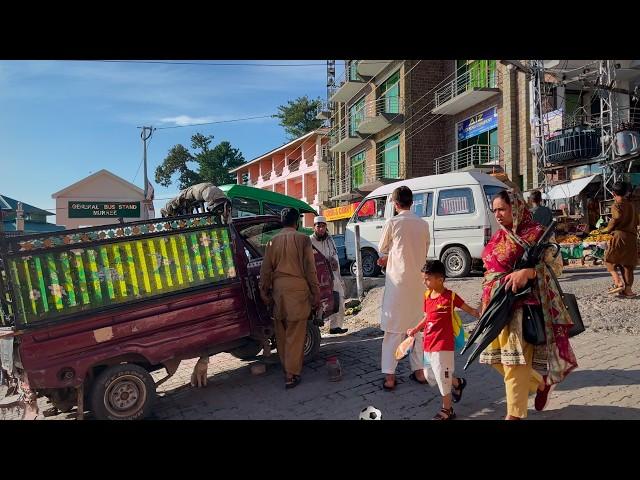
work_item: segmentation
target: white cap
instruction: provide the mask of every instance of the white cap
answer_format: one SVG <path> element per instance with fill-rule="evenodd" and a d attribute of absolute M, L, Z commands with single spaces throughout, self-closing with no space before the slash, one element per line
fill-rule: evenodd
<path fill-rule="evenodd" d="M 316 216 L 314 219 L 314 225 L 320 223 L 324 223 L 326 224 L 327 222 L 325 217 L 320 215 L 321 216 Z"/>

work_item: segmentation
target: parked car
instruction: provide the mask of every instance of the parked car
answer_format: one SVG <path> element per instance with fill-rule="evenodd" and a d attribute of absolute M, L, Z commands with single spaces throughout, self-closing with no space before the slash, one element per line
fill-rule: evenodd
<path fill-rule="evenodd" d="M 355 261 L 355 239 L 354 228 L 355 224 L 360 225 L 361 249 L 364 276 L 377 276 L 382 272 L 377 263 L 379 257 L 378 246 L 385 221 L 396 214 L 390 196 L 394 189 L 402 185 L 408 186 L 414 193 L 413 211 L 428 223 L 431 237 L 427 258 L 438 258 L 445 264 L 447 276 L 454 278 L 467 276 L 474 265 L 481 265 L 481 253 L 493 234 L 499 227 L 491 211 L 490 200 L 497 192 L 507 188 L 505 184 L 489 174 L 476 171 L 465 171 L 407 179 L 382 186 L 370 193 L 360 204 L 347 225 L 345 240 L 347 259 Z"/>
<path fill-rule="evenodd" d="M 340 234 L 338 235 L 331 235 L 334 241 L 338 252 L 338 256 L 340 265 L 340 270 L 341 274 L 350 274 L 350 267 L 352 263 L 347 257 L 346 253 L 345 240 L 345 234 Z"/>

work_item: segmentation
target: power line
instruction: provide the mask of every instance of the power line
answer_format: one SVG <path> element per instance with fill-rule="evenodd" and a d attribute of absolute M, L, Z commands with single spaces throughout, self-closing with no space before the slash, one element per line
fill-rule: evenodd
<path fill-rule="evenodd" d="M 239 66 L 262 67 L 297 67 L 320 66 L 326 66 L 326 63 L 302 63 L 298 64 L 276 63 L 229 63 L 195 62 L 173 61 L 122 60 L 77 60 L 80 61 L 110 63 L 122 63 L 145 64 L 179 65 L 213 66 Z M 367 62 L 370 63 L 387 63 L 380 61 L 378 62 Z"/>

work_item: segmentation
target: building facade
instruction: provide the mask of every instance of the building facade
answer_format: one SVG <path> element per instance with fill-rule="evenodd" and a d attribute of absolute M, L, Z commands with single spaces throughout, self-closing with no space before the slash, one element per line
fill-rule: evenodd
<path fill-rule="evenodd" d="M 534 184 L 533 158 L 531 153 L 530 90 L 528 76 L 502 60 L 347 60 L 345 64 L 344 80 L 337 85 L 330 96 L 324 116 L 330 120 L 330 178 L 332 207 L 344 206 L 362 198 L 380 185 L 398 180 L 471 168 L 484 168 L 490 171 L 503 170 L 525 190 Z"/>
<path fill-rule="evenodd" d="M 151 218 L 147 209 L 143 190 L 135 185 L 116 175 L 103 169 L 51 195 L 56 201 L 57 223 L 69 229 L 141 220 Z"/>
<path fill-rule="evenodd" d="M 293 197 L 303 201 L 312 206 L 319 213 L 327 202 L 329 192 L 327 170 L 328 145 L 327 129 L 323 128 L 312 131 L 286 144 L 262 155 L 229 172 L 237 175 L 237 183 L 272 191 Z M 313 214 L 304 214 L 304 227 L 313 227 Z"/>

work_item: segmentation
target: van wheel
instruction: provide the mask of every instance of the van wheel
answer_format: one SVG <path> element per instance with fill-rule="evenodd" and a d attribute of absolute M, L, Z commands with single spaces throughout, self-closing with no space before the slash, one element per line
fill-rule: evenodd
<path fill-rule="evenodd" d="M 134 364 L 119 364 L 108 368 L 101 373 L 94 382 L 90 396 L 90 406 L 96 418 L 100 420 L 139 420 L 145 418 L 150 414 L 156 399 L 155 385 L 152 376 L 143 368 Z"/>
<path fill-rule="evenodd" d="M 381 272 L 381 268 L 377 265 L 378 255 L 374 252 L 370 250 L 363 250 L 361 254 L 362 261 L 363 265 L 363 277 L 375 277 L 379 276 Z M 357 264 L 354 260 L 351 265 L 351 273 L 353 277 L 357 276 Z"/>
<path fill-rule="evenodd" d="M 318 354 L 320 349 L 321 337 L 320 328 L 312 323 L 311 321 L 307 321 L 307 330 L 304 343 L 303 354 L 303 362 L 306 363 L 314 359 Z M 277 350 L 277 345 L 275 335 L 270 339 L 272 348 Z"/>
<path fill-rule="evenodd" d="M 319 353 L 321 340 L 321 335 L 319 327 L 311 322 L 307 322 L 307 331 L 305 339 L 304 348 L 304 354 L 303 361 L 306 362 L 313 360 L 317 355 Z"/>
<path fill-rule="evenodd" d="M 459 278 L 468 276 L 471 270 L 472 262 L 469 254 L 463 247 L 451 247 L 446 250 L 442 256 L 442 262 L 444 263 L 447 277 L 452 278 Z"/>

